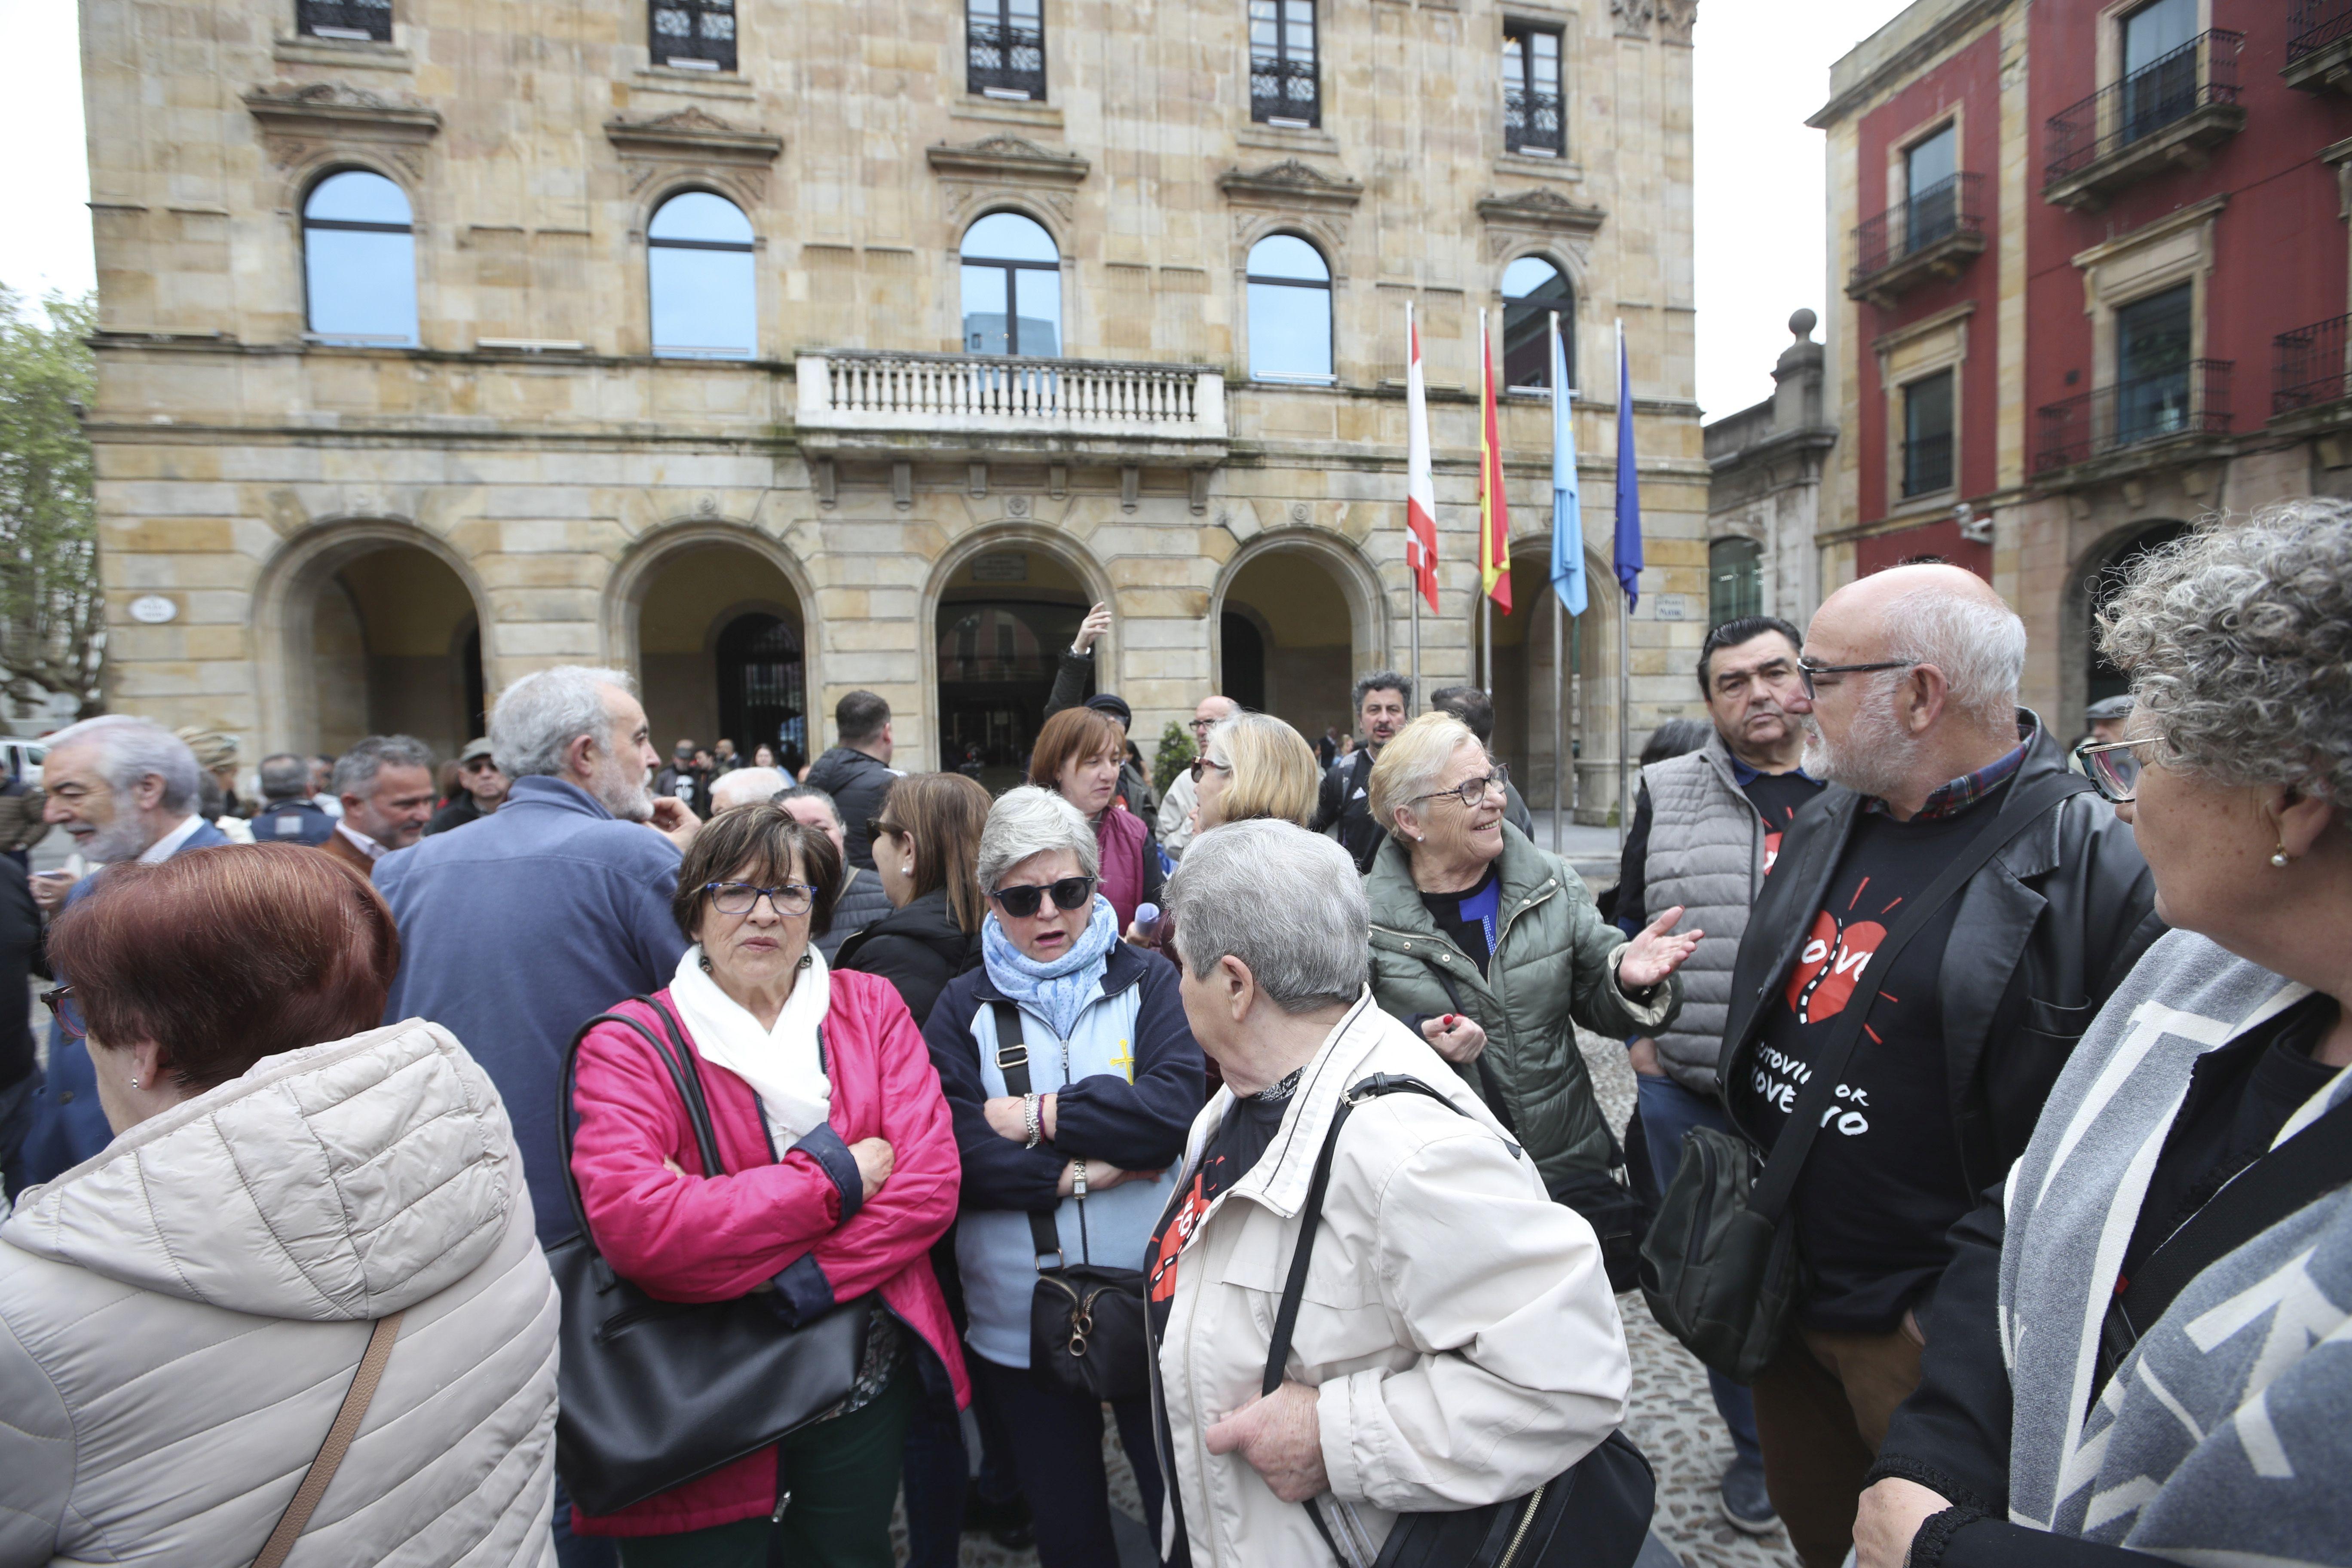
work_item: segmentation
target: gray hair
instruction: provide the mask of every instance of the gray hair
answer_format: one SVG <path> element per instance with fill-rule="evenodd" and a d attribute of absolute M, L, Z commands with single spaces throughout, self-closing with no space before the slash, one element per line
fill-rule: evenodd
<path fill-rule="evenodd" d="M 1056 792 L 1035 786 L 1020 786 L 1008 792 L 991 807 L 981 837 L 976 859 L 977 880 L 983 892 L 992 891 L 1005 873 L 1033 856 L 1066 849 L 1077 856 L 1083 876 L 1099 877 L 1101 851 L 1094 830 L 1081 813 Z"/>
<path fill-rule="evenodd" d="M 200 799 L 202 770 L 187 742 L 154 722 L 124 715 L 103 715 L 78 722 L 47 738 L 48 752 L 84 742 L 97 747 L 100 760 L 100 771 L 114 795 L 125 795 L 148 776 L 158 777 L 163 784 L 157 803 L 163 810 L 193 811 Z"/>
<path fill-rule="evenodd" d="M 501 694 L 491 714 L 489 731 L 494 760 L 509 779 L 563 774 L 565 753 L 572 741 L 586 734 L 602 749 L 608 740 L 612 723 L 603 693 L 607 687 L 632 692 L 635 684 L 627 674 L 616 669 L 568 665 L 550 668 L 519 679 Z"/>
<path fill-rule="evenodd" d="M 371 793 L 383 767 L 421 768 L 430 773 L 434 766 L 433 753 L 424 742 L 412 736 L 394 734 L 369 736 L 357 742 L 337 760 L 331 786 L 335 795 Z"/>
<path fill-rule="evenodd" d="M 713 806 L 719 810 L 768 802 L 779 804 L 794 795 L 786 776 L 776 768 L 741 767 L 719 776 L 709 787 Z M 823 792 L 809 791 L 814 795 Z"/>
<path fill-rule="evenodd" d="M 1178 954 L 1195 979 L 1204 978 L 1229 954 L 1245 964 L 1266 996 L 1285 1012 L 1295 1014 L 1356 998 L 1368 980 L 1370 906 L 1352 858 L 1338 842 L 1281 820 L 1255 819 L 1219 826 L 1195 838 L 1164 892 Z"/>
<path fill-rule="evenodd" d="M 824 789 L 803 784 L 793 784 L 787 779 L 774 789 L 769 797 L 772 803 L 781 805 L 796 799 L 814 800 L 823 805 L 837 822 L 846 827 L 846 822 L 834 795 Z M 782 780 L 785 776 L 777 769 L 756 769 L 750 772 L 772 773 Z"/>
<path fill-rule="evenodd" d="M 2168 761 L 2222 784 L 2278 784 L 2342 803 L 2352 800 L 2352 504 L 2310 498 L 2264 507 L 2236 524 L 2211 518 L 2192 532 L 2140 558 L 2098 619 L 2100 650 L 2130 677 L 2136 704 L 2153 717 Z"/>
<path fill-rule="evenodd" d="M 1934 666 L 1947 677 L 1952 705 L 1971 718 L 1996 729 L 2012 722 L 2028 644 L 2023 621 L 2006 605 L 1929 584 L 1898 595 L 1885 607 L 1885 658 Z M 1890 671 L 1890 681 L 1902 675 Z"/>
<path fill-rule="evenodd" d="M 1405 836 L 1395 820 L 1395 809 L 1402 807 L 1418 814 L 1414 802 L 1436 792 L 1455 754 L 1465 746 L 1483 747 L 1468 726 L 1449 713 L 1434 710 L 1410 721 L 1382 750 L 1367 778 L 1368 808 L 1385 833 L 1402 841 Z"/>
<path fill-rule="evenodd" d="M 1392 670 L 1382 669 L 1368 673 L 1353 683 L 1350 713 L 1360 713 L 1366 695 L 1372 690 L 1396 690 L 1400 695 L 1402 707 L 1410 713 L 1412 704 L 1412 683 L 1410 679 Z"/>
<path fill-rule="evenodd" d="M 263 759 L 258 769 L 260 785 L 265 800 L 270 801 L 308 796 L 311 793 L 310 781 L 311 765 L 308 759 L 290 753 L 277 753 Z"/>

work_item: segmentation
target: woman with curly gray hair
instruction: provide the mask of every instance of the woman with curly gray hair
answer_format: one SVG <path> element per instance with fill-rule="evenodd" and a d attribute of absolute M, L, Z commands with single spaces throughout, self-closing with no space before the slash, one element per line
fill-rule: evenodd
<path fill-rule="evenodd" d="M 2150 1553 L 2186 1562 L 2342 1563 L 2351 1533 L 2352 1360 L 2344 1344 L 2352 1308 L 2352 505 L 2307 500 L 2210 524 L 2143 561 L 2100 622 L 2100 647 L 2131 677 L 2135 710 L 2123 740 L 2079 748 L 2088 776 L 2127 818 L 2156 879 L 2158 910 L 2174 929 L 2151 948 L 2083 1037 L 2009 1181 L 1952 1234 L 1958 1250 L 1925 1319 L 1922 1386 L 1895 1417 L 1855 1526 L 1862 1568 L 2126 1564 Z"/>

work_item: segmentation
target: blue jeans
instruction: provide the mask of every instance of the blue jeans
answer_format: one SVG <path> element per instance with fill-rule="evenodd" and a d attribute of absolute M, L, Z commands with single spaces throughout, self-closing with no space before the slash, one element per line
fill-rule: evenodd
<path fill-rule="evenodd" d="M 1638 1109 L 1653 1169 L 1661 1191 L 1668 1184 L 1680 1161 L 1683 1138 L 1695 1127 L 1704 1126 L 1728 1132 L 1732 1131 L 1718 1101 L 1695 1092 L 1664 1076 L 1637 1074 Z M 1751 1464 L 1761 1464 L 1752 1397 L 1749 1389 L 1710 1370 L 1708 1375 L 1715 1404 L 1729 1432 L 1738 1458 Z"/>

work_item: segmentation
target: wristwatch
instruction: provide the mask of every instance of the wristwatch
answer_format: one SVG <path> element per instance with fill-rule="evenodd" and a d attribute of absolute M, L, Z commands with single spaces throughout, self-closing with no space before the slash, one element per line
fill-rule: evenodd
<path fill-rule="evenodd" d="M 1073 1160 L 1071 1163 L 1073 1174 L 1073 1195 L 1082 1202 L 1087 1194 L 1087 1183 L 1084 1160 Z"/>

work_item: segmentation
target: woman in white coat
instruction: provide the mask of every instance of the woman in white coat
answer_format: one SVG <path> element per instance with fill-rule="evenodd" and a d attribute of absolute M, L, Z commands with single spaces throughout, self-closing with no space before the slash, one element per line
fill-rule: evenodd
<path fill-rule="evenodd" d="M 310 847 L 226 847 L 112 868 L 52 927 L 50 951 L 74 980 L 57 1014 L 65 1033 L 87 1032 L 101 1104 L 116 1137 L 100 1153 L 21 1195 L 0 1229 L 0 1568 L 76 1562 L 241 1568 L 264 1552 L 351 1397 L 371 1344 L 390 1350 L 346 1452 L 291 1547 L 291 1565 L 528 1564 L 549 1568 L 558 1297 L 538 1246 L 518 1154 L 495 1088 L 452 1036 L 419 1019 L 377 1028 L 400 949 L 390 911 L 360 876 Z"/>
<path fill-rule="evenodd" d="M 1224 1085 L 1194 1122 L 1172 1204 L 1156 1233 L 1147 1271 L 1170 1484 L 1162 1545 L 1170 1560 L 1204 1568 L 1331 1562 L 1304 1502 L 1313 1499 L 1344 1556 L 1371 1563 L 1400 1511 L 1459 1510 L 1524 1495 L 1573 1465 L 1621 1425 L 1630 1377 L 1628 1353 L 1593 1231 L 1573 1210 L 1551 1202 L 1532 1163 L 1424 1040 L 1375 1006 L 1366 985 L 1368 906 L 1350 858 L 1338 844 L 1280 821 L 1225 825 L 1198 837 L 1169 887 L 1185 1011 L 1197 1041 L 1223 1071 Z M 1342 1093 L 1370 1074 L 1410 1075 L 1445 1094 L 1445 1105 L 1412 1092 L 1364 1099 L 1339 1141 L 1282 1387 L 1260 1398 L 1275 1310 L 1301 1234 L 1300 1216 L 1318 1152 Z"/>

